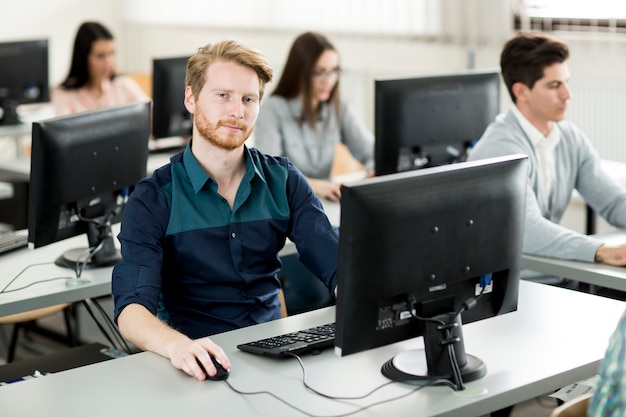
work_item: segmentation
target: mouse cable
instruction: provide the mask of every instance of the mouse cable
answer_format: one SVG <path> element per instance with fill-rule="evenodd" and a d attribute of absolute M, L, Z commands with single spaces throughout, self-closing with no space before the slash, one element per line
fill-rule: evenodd
<path fill-rule="evenodd" d="M 329 399 L 340 400 L 354 400 L 363 399 L 373 394 L 379 390 L 387 386 L 399 382 L 397 381 L 389 381 L 373 389 L 369 392 L 360 396 L 349 397 L 333 396 L 321 392 L 310 386 L 306 381 L 306 373 L 304 365 L 302 360 L 300 356 L 291 352 L 286 352 L 286 355 L 296 358 L 301 368 L 302 372 L 302 381 L 304 386 L 308 389 L 314 393 L 318 395 Z M 454 388 L 454 384 L 450 381 L 446 379 L 433 379 L 426 384 L 426 386 L 445 385 L 451 388 Z"/>
<path fill-rule="evenodd" d="M 19 277 L 29 269 L 36 266 L 41 266 L 54 264 L 54 262 L 46 262 L 44 263 L 38 263 L 29 265 L 24 268 L 14 277 L 10 281 L 1 291 L 0 289 L 0 294 L 14 292 L 22 290 L 30 287 L 37 284 L 63 279 L 67 279 L 67 277 L 58 277 L 42 280 L 36 281 L 22 287 L 17 288 L 9 290 L 8 289 Z"/>
<path fill-rule="evenodd" d="M 353 415 L 373 407 L 379 405 L 395 401 L 409 396 L 415 392 L 426 386 L 418 386 L 406 393 L 398 396 L 372 403 L 368 405 L 360 407 L 355 410 L 343 414 L 327 415 L 319 415 L 308 413 L 271 392 L 266 390 L 249 392 L 239 390 L 231 385 L 231 384 L 228 380 L 224 380 L 231 390 L 240 395 L 256 395 L 265 394 L 270 396 L 281 402 L 292 409 L 297 411 L 306 416 L 311 417 L 345 417 Z"/>
<path fill-rule="evenodd" d="M 389 385 L 396 383 L 396 381 L 389 381 L 373 389 L 369 392 L 365 394 L 351 397 L 335 396 L 323 393 L 312 387 L 307 383 L 306 378 L 306 372 L 303 361 L 300 356 L 291 352 L 286 352 L 286 355 L 294 357 L 298 362 L 302 371 L 302 382 L 305 387 L 312 392 L 322 397 L 334 400 L 357 400 L 366 398 L 373 394 L 379 390 Z"/>

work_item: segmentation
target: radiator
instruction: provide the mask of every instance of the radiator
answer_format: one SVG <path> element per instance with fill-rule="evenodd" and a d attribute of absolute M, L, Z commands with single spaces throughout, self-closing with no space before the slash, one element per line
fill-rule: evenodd
<path fill-rule="evenodd" d="M 572 95 L 567 115 L 567 119 L 573 122 L 584 131 L 599 153 L 601 158 L 611 160 L 626 162 L 626 85 L 605 85 L 575 84 L 571 82 L 570 86 Z"/>

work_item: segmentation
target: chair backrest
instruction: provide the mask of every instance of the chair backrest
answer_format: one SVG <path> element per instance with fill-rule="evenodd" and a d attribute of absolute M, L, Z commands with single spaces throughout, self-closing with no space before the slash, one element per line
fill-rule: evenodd
<path fill-rule="evenodd" d="M 279 298 L 281 305 L 281 316 L 284 318 L 288 316 L 288 314 L 286 306 L 286 302 L 284 294 L 284 290 L 280 289 L 279 294 Z"/>
<path fill-rule="evenodd" d="M 593 394 L 592 393 L 588 393 L 575 398 L 568 401 L 553 410 L 549 417 L 586 417 L 589 404 L 591 398 Z"/>

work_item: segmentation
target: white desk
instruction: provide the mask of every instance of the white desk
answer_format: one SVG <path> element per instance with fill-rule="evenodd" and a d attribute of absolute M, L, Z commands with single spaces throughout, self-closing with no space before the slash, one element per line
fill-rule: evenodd
<path fill-rule="evenodd" d="M 427 416 L 466 417 L 479 416 L 546 393 L 595 374 L 599 361 L 604 355 L 608 339 L 624 309 L 624 303 L 591 295 L 529 282 L 521 282 L 519 311 L 463 326 L 467 351 L 485 360 L 488 370 L 486 377 L 468 384 L 467 388 L 487 390 L 486 395 L 470 397 L 461 396 L 444 387 L 425 388 L 405 398 L 360 412 L 356 416 Z M 241 396 L 233 392 L 222 382 L 200 382 L 173 368 L 168 360 L 152 353 L 141 353 L 135 355 L 22 382 L 0 388 L 0 400 L 3 415 L 12 416 L 139 416 L 208 415 L 231 416 L 295 416 L 300 414 L 267 395 Z M 402 384 L 388 386 L 366 400 L 337 402 L 321 398 L 302 387 L 300 368 L 294 359 L 275 360 L 238 351 L 236 344 L 334 320 L 334 308 L 330 307 L 280 320 L 213 336 L 230 357 L 233 367 L 229 382 L 238 389 L 246 391 L 268 390 L 315 415 L 333 415 L 353 411 L 356 407 L 407 393 L 411 388 Z M 353 396 L 364 393 L 388 381 L 380 374 L 380 366 L 396 353 L 407 348 L 422 347 L 422 337 L 345 357 L 338 357 L 329 349 L 316 356 L 303 356 L 308 383 L 327 394 Z"/>
<path fill-rule="evenodd" d="M 626 267 L 622 267 L 612 266 L 600 263 L 590 263 L 527 255 L 525 254 L 522 259 L 522 268 L 542 273 L 566 278 L 582 282 L 622 291 L 626 291 Z M 626 243 L 626 232 L 622 231 L 605 234 L 597 235 L 602 241 L 608 243 Z"/>
<path fill-rule="evenodd" d="M 0 294 L 0 317 L 7 315 L 67 302 L 74 302 L 111 294 L 111 267 L 102 268 L 84 269 L 81 277 L 90 279 L 90 282 L 73 286 L 67 286 L 65 280 L 57 280 L 37 284 L 30 287 L 16 292 Z M 87 246 L 87 238 L 85 234 L 33 250 L 22 248 L 0 256 L 0 289 L 4 288 L 22 269 L 29 265 L 41 263 L 50 263 L 45 265 L 34 266 L 19 277 L 9 288 L 19 288 L 33 282 L 59 277 L 75 277 L 74 271 L 70 269 L 59 267 L 53 264 L 54 260 L 67 249 Z M 113 232 L 116 237 L 119 230 L 119 225 L 114 225 Z"/>
<path fill-rule="evenodd" d="M 0 162 L 0 177 L 15 180 L 26 181 L 27 183 L 30 179 L 30 157 L 22 157 L 11 160 Z M 169 162 L 171 155 L 167 153 L 153 153 L 148 155 L 147 172 L 150 175 L 153 171 Z"/>
<path fill-rule="evenodd" d="M 14 142 L 12 152 L 14 156 L 19 158 L 29 154 L 32 128 L 32 123 L 35 121 L 48 119 L 55 116 L 54 108 L 50 101 L 46 103 L 41 103 L 25 104 L 18 106 L 18 116 L 21 122 L 20 124 L 5 126 L 0 126 L 0 140 L 4 139 L 8 139 Z M 7 149 L 2 150 L 7 152 Z"/>

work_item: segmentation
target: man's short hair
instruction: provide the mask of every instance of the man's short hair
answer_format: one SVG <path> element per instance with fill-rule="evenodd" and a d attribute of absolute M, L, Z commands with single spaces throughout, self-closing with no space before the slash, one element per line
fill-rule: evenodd
<path fill-rule="evenodd" d="M 569 56 L 569 50 L 566 44 L 556 39 L 544 34 L 538 33 L 518 33 L 515 37 L 511 39 L 505 44 L 501 54 L 500 61 L 501 71 L 504 82 L 511 97 L 514 103 L 517 101 L 512 88 L 515 83 L 520 82 L 529 88 L 532 89 L 537 80 L 541 79 L 544 75 L 544 69 L 554 64 L 565 62 Z"/>
<path fill-rule="evenodd" d="M 199 48 L 196 54 L 191 57 L 188 61 L 185 81 L 185 85 L 190 85 L 194 96 L 197 99 L 202 89 L 206 82 L 206 72 L 210 65 L 216 62 L 233 62 L 253 69 L 258 74 L 260 86 L 259 98 L 262 99 L 264 91 L 265 85 L 271 81 L 273 76 L 273 70 L 269 65 L 265 57 L 261 52 L 232 40 L 226 40 L 213 44 L 208 44 Z"/>

